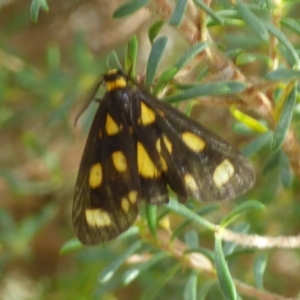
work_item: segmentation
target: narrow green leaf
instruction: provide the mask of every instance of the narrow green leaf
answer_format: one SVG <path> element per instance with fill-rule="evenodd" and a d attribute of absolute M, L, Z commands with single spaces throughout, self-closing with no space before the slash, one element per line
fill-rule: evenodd
<path fill-rule="evenodd" d="M 49 11 L 49 6 L 48 8 L 47 0 L 32 0 L 30 10 L 31 17 L 34 22 L 37 22 L 38 18 L 38 16 L 40 9 L 42 9 L 47 12 Z"/>
<path fill-rule="evenodd" d="M 160 253 L 156 253 L 151 259 L 144 263 L 136 266 L 128 270 L 123 276 L 123 280 L 124 284 L 128 285 L 129 284 L 139 276 L 139 275 L 148 270 L 154 265 L 161 261 L 162 260 L 168 257 L 168 254 L 164 252 L 158 252 Z"/>
<path fill-rule="evenodd" d="M 236 219 L 242 214 L 249 212 L 253 210 L 262 210 L 266 207 L 261 203 L 259 202 L 254 200 L 250 200 L 250 201 L 245 202 L 236 207 L 225 217 L 223 219 L 220 224 L 221 227 L 226 227 Z"/>
<path fill-rule="evenodd" d="M 134 1 L 129 1 L 124 4 L 116 9 L 113 14 L 113 18 L 119 18 L 132 14 L 136 11 L 138 10 L 149 3 L 151 1 L 149 0 L 132 0 Z"/>
<path fill-rule="evenodd" d="M 154 80 L 157 69 L 163 53 L 167 44 L 167 42 L 168 38 L 166 36 L 162 36 L 157 38 L 154 42 L 152 46 L 147 65 L 146 75 L 145 82 L 147 84 L 152 84 Z"/>
<path fill-rule="evenodd" d="M 196 300 L 204 300 L 208 299 L 207 296 L 208 293 L 211 288 L 216 284 L 215 281 L 211 280 L 205 282 L 201 285 L 200 290 L 198 294 L 198 299 Z"/>
<path fill-rule="evenodd" d="M 52 72 L 58 70 L 60 66 L 60 51 L 58 47 L 56 46 L 52 46 L 47 49 L 47 62 L 48 70 Z"/>
<path fill-rule="evenodd" d="M 109 69 L 122 69 L 122 66 L 118 58 L 118 56 L 116 52 L 117 51 L 112 51 L 107 57 L 107 65 Z"/>
<path fill-rule="evenodd" d="M 119 240 L 125 240 L 129 238 L 129 237 L 136 236 L 139 232 L 139 227 L 135 226 L 131 226 L 131 227 L 116 238 Z"/>
<path fill-rule="evenodd" d="M 274 152 L 278 150 L 280 148 L 284 141 L 288 130 L 290 126 L 294 109 L 294 108 L 296 101 L 296 84 L 295 84 L 288 96 L 284 104 L 278 121 L 275 128 L 273 138 L 271 142 L 271 150 Z"/>
<path fill-rule="evenodd" d="M 199 242 L 198 233 L 194 230 L 188 230 L 184 235 L 184 240 L 187 245 L 191 248 L 197 248 L 199 246 Z"/>
<path fill-rule="evenodd" d="M 184 252 L 185 254 L 192 253 L 200 253 L 204 255 L 206 257 L 212 262 L 214 262 L 214 255 L 213 251 L 206 249 L 208 248 L 201 247 L 197 247 L 195 248 L 190 248 Z"/>
<path fill-rule="evenodd" d="M 181 22 L 184 15 L 187 3 L 187 0 L 177 0 L 177 2 L 174 10 L 170 18 L 169 23 L 172 26 L 176 26 L 180 25 Z"/>
<path fill-rule="evenodd" d="M 173 79 L 176 74 L 178 70 L 174 67 L 167 69 L 163 71 L 163 72 L 159 77 L 157 80 L 157 84 L 156 82 L 155 87 L 153 90 L 153 94 L 156 95 L 162 89 Z"/>
<path fill-rule="evenodd" d="M 127 45 L 126 53 L 125 58 L 125 68 L 126 72 L 130 72 L 129 75 L 133 78 L 135 78 L 136 72 L 136 65 L 138 49 L 138 40 L 136 35 L 133 35 L 133 36 L 129 41 Z"/>
<path fill-rule="evenodd" d="M 198 272 L 194 271 L 192 271 L 186 283 L 183 295 L 183 300 L 197 300 L 197 284 Z"/>
<path fill-rule="evenodd" d="M 129 257 L 134 253 L 142 246 L 142 242 L 141 241 L 137 241 L 126 250 L 126 251 L 119 255 L 119 257 L 115 260 L 103 270 L 100 274 L 98 279 L 101 284 L 102 284 L 110 280 L 115 273 L 120 267 L 128 257 Z"/>
<path fill-rule="evenodd" d="M 199 216 L 194 212 L 190 210 L 185 206 L 181 204 L 177 201 L 174 199 L 170 199 L 170 201 L 168 205 L 168 208 L 173 211 L 194 222 L 209 229 L 210 230 L 215 231 L 217 226 L 212 223 Z"/>
<path fill-rule="evenodd" d="M 291 169 L 290 162 L 288 158 L 284 152 L 281 152 L 280 161 L 280 173 L 281 179 L 283 186 L 287 189 L 291 187 L 293 182 L 294 176 L 294 174 Z"/>
<path fill-rule="evenodd" d="M 235 287 L 226 261 L 223 253 L 222 246 L 222 241 L 219 237 L 215 237 L 215 264 L 220 288 L 226 300 L 235 300 L 237 299 L 237 295 Z"/>
<path fill-rule="evenodd" d="M 152 235 L 156 238 L 157 220 L 157 206 L 146 203 L 145 206 L 146 217 L 149 229 Z"/>
<path fill-rule="evenodd" d="M 223 252 L 226 257 L 227 257 L 233 254 L 236 248 L 240 246 L 234 242 L 229 242 L 225 241 L 223 245 Z M 247 223 L 239 223 L 231 228 L 230 227 L 231 231 L 239 233 L 247 233 L 250 227 L 251 226 Z"/>
<path fill-rule="evenodd" d="M 249 9 L 247 5 L 242 2 L 241 0 L 237 0 L 236 3 L 236 8 L 239 14 L 249 27 L 254 33 L 257 37 L 264 41 L 268 41 L 269 39 L 269 35 L 267 30 L 263 22 L 261 22 L 259 18 Z"/>
<path fill-rule="evenodd" d="M 268 72 L 265 76 L 265 79 L 269 80 L 286 81 L 290 81 L 294 79 L 299 79 L 300 77 L 300 71 L 296 70 L 286 69 L 282 69 L 278 69 L 277 70 Z"/>
<path fill-rule="evenodd" d="M 267 132 L 268 130 L 268 128 L 263 124 L 259 121 L 244 113 L 238 109 L 233 105 L 230 107 L 230 111 L 235 118 L 241 123 L 247 126 L 248 128 L 260 133 Z M 239 129 L 243 129 L 241 128 L 236 128 Z"/>
<path fill-rule="evenodd" d="M 83 248 L 83 246 L 81 242 L 76 238 L 74 238 L 64 243 L 60 250 L 60 254 L 63 255 L 77 250 Z"/>
<path fill-rule="evenodd" d="M 195 44 L 186 51 L 178 60 L 175 64 L 174 67 L 178 70 L 182 69 L 185 65 L 189 62 L 197 55 L 205 49 L 209 44 L 210 43 L 204 42 L 206 43 L 200 42 Z"/>
<path fill-rule="evenodd" d="M 236 64 L 239 65 L 247 64 L 253 62 L 260 60 L 261 61 L 265 62 L 268 66 L 272 66 L 272 60 L 269 56 L 265 55 L 258 54 L 240 53 L 236 58 Z"/>
<path fill-rule="evenodd" d="M 263 174 L 265 174 L 269 172 L 274 169 L 279 167 L 281 152 L 282 151 L 276 151 L 276 152 L 271 154 L 268 158 L 266 163 L 263 169 Z"/>
<path fill-rule="evenodd" d="M 204 4 L 202 0 L 194 0 L 194 3 L 199 7 L 205 11 L 217 24 L 222 25 L 224 23 L 223 19 L 219 16 L 209 7 L 205 4 Z"/>
<path fill-rule="evenodd" d="M 161 20 L 160 20 L 156 22 L 150 27 L 150 28 L 148 32 L 148 36 L 151 44 L 153 44 L 153 42 L 156 38 L 164 24 L 165 23 Z"/>
<path fill-rule="evenodd" d="M 219 205 L 215 204 L 210 204 L 205 206 L 198 211 L 197 212 L 198 215 L 204 215 L 216 210 L 219 209 Z M 187 220 L 183 222 L 182 223 L 182 224 L 175 229 L 172 234 L 171 241 L 183 231 L 191 222 L 191 220 Z"/>
<path fill-rule="evenodd" d="M 299 35 L 300 35 L 300 25 L 299 21 L 294 19 L 288 18 L 284 18 L 279 22 L 284 26 L 285 26 L 293 31 Z"/>
<path fill-rule="evenodd" d="M 298 69 L 300 68 L 300 60 L 298 54 L 296 50 L 285 34 L 272 24 L 270 22 L 264 21 L 264 24 L 268 31 L 278 38 L 279 41 L 285 46 L 288 51 L 290 56 L 293 58 L 294 64 L 296 64 Z"/>
<path fill-rule="evenodd" d="M 258 289 L 262 290 L 264 289 L 263 284 L 263 276 L 266 268 L 267 262 L 267 258 L 268 258 L 267 254 L 264 253 L 257 256 L 254 262 L 254 273 L 255 285 Z"/>
<path fill-rule="evenodd" d="M 149 300 L 158 299 L 157 295 L 159 292 L 167 283 L 181 268 L 182 267 L 181 264 L 176 264 L 168 270 L 153 284 L 150 283 L 148 288 L 141 298 L 141 300 Z"/>
<path fill-rule="evenodd" d="M 233 81 L 228 81 L 224 82 L 217 82 L 198 85 L 182 92 L 169 96 L 164 98 L 165 101 L 169 103 L 173 103 L 182 101 L 199 97 L 204 96 L 229 94 L 239 92 L 243 90 L 246 86 L 245 84 Z"/>
<path fill-rule="evenodd" d="M 244 156 L 249 157 L 255 154 L 265 146 L 270 144 L 271 139 L 273 135 L 274 134 L 270 131 L 267 132 L 259 135 L 258 136 L 258 137 L 253 140 L 241 149 L 241 152 Z"/>

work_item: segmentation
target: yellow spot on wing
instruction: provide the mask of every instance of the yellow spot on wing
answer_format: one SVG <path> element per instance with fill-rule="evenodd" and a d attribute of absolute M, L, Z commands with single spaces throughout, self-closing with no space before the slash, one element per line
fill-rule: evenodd
<path fill-rule="evenodd" d="M 167 170 L 167 165 L 166 161 L 163 156 L 160 155 L 160 160 L 162 170 L 165 171 Z M 156 150 L 157 150 L 159 154 L 161 154 L 161 140 L 159 137 L 156 141 L 155 146 L 156 144 Z"/>
<path fill-rule="evenodd" d="M 144 177 L 151 178 L 159 177 L 160 175 L 160 173 L 149 156 L 146 150 L 142 144 L 143 143 L 137 142 L 137 152 L 138 168 L 139 174 Z"/>
<path fill-rule="evenodd" d="M 114 166 L 118 172 L 123 172 L 127 170 L 127 163 L 126 158 L 122 151 L 114 151 L 112 155 L 112 159 Z"/>
<path fill-rule="evenodd" d="M 85 215 L 86 221 L 90 227 L 101 227 L 110 226 L 111 224 L 111 219 L 108 213 L 101 209 L 100 208 L 94 209 L 87 208 L 85 211 Z"/>
<path fill-rule="evenodd" d="M 169 139 L 168 139 L 166 135 L 161 136 L 163 137 L 163 141 L 167 149 L 167 150 L 169 153 L 170 155 L 172 152 L 172 144 Z"/>
<path fill-rule="evenodd" d="M 121 199 L 121 205 L 122 209 L 125 213 L 129 213 L 128 212 L 130 208 L 130 203 L 126 197 L 125 197 Z"/>
<path fill-rule="evenodd" d="M 190 132 L 183 132 L 182 135 L 182 139 L 183 141 L 186 145 L 188 147 L 193 151 L 195 152 L 199 152 L 203 150 L 206 144 L 205 141 L 196 135 Z"/>
<path fill-rule="evenodd" d="M 193 176 L 189 174 L 185 174 L 184 176 L 184 180 L 185 184 L 189 190 L 196 191 L 198 191 L 198 187 Z"/>
<path fill-rule="evenodd" d="M 128 198 L 131 203 L 131 204 L 135 204 L 137 201 L 138 192 L 136 191 L 130 191 L 128 194 Z"/>
<path fill-rule="evenodd" d="M 89 186 L 92 188 L 96 188 L 100 186 L 102 181 L 102 168 L 100 163 L 96 163 L 91 167 L 89 175 Z"/>
<path fill-rule="evenodd" d="M 142 101 L 141 103 L 141 119 L 142 125 L 148 125 L 154 122 L 156 117 L 155 114 L 155 112 L 145 104 Z"/>
<path fill-rule="evenodd" d="M 110 115 L 111 114 L 107 114 L 105 127 L 107 135 L 113 135 L 119 133 L 120 129 L 120 128 L 114 120 Z"/>
<path fill-rule="evenodd" d="M 216 167 L 214 172 L 213 175 L 213 180 L 216 186 L 220 188 L 225 184 L 228 183 L 228 182 L 234 173 L 234 167 L 231 162 L 227 159 L 226 159 Z"/>

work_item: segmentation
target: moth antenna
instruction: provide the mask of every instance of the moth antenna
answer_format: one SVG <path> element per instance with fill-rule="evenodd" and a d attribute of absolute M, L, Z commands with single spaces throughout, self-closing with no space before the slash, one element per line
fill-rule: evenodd
<path fill-rule="evenodd" d="M 93 87 L 91 91 L 89 97 L 88 95 L 87 100 L 80 110 L 78 114 L 76 116 L 74 123 L 74 128 L 76 125 L 78 120 L 83 113 L 94 99 L 94 97 L 103 81 L 103 75 L 101 75 L 101 79 L 97 79 L 96 82 Z"/>

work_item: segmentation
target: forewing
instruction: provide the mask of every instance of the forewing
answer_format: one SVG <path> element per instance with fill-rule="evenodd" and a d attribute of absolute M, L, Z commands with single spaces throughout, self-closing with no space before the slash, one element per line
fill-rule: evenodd
<path fill-rule="evenodd" d="M 136 158 L 136 143 L 125 117 L 125 112 L 115 105 L 117 99 L 111 99 L 111 94 L 106 94 L 99 107 L 90 130 L 81 163 L 76 184 L 73 206 L 73 222 L 78 237 L 83 244 L 97 244 L 105 242 L 112 239 L 130 227 L 137 217 L 138 211 L 138 204 L 140 197 L 140 183 L 137 171 Z"/>
<path fill-rule="evenodd" d="M 140 93 L 140 100 L 150 107 L 156 114 L 156 122 L 161 139 L 161 156 L 166 161 L 167 167 L 165 171 L 168 183 L 173 190 L 183 199 L 187 195 L 197 200 L 208 201 L 215 201 L 231 199 L 243 193 L 252 187 L 255 181 L 255 177 L 253 169 L 250 163 L 241 155 L 239 151 L 224 140 L 203 126 L 189 118 L 170 105 L 156 99 L 152 96 L 144 93 Z"/>
<path fill-rule="evenodd" d="M 167 184 L 168 184 L 165 172 L 164 173 L 166 165 L 160 154 L 160 138 L 161 134 L 157 122 L 156 112 L 140 100 L 140 90 L 138 90 L 133 92 L 131 97 L 130 114 L 133 130 L 137 140 L 137 167 L 141 185 L 141 197 L 150 204 L 160 204 L 167 203 L 169 200 Z"/>

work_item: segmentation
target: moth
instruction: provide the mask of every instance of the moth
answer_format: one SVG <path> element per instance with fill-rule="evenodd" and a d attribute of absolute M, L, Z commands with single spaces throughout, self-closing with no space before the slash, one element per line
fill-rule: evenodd
<path fill-rule="evenodd" d="M 80 241 L 84 244 L 98 244 L 106 242 L 116 237 L 129 228 L 137 217 L 141 200 L 154 205 L 169 203 L 169 188 L 175 192 L 180 202 L 185 202 L 189 196 L 196 200 L 209 202 L 231 199 L 246 192 L 254 184 L 255 178 L 253 167 L 240 153 L 237 149 L 215 134 L 197 122 L 189 118 L 175 108 L 165 102 L 161 101 L 140 87 L 121 71 L 114 69 L 106 73 L 98 86 L 104 82 L 107 90 L 100 103 L 90 129 L 82 158 L 76 183 L 72 214 L 75 231 Z"/>

